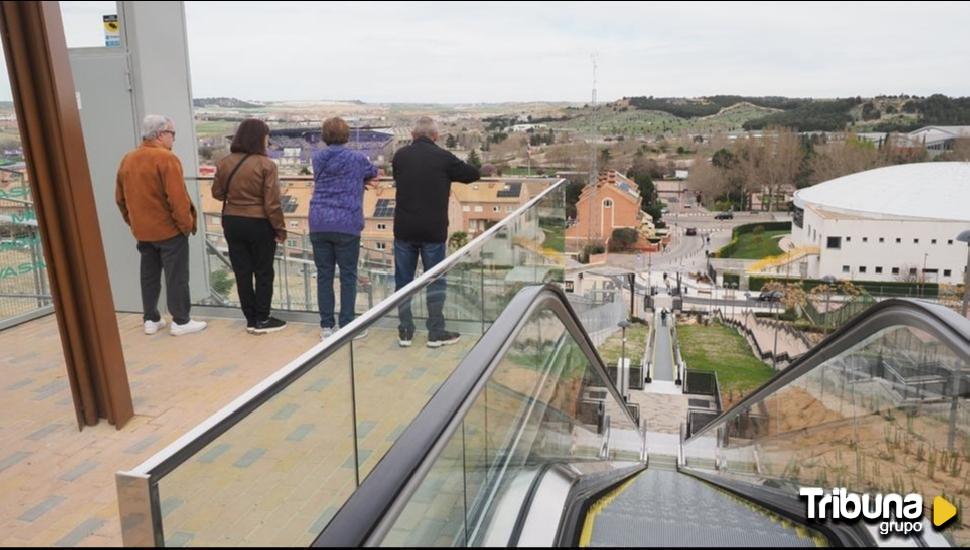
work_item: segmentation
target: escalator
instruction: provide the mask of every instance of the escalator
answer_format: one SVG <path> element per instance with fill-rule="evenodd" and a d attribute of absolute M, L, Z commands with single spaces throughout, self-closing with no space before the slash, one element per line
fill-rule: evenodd
<path fill-rule="evenodd" d="M 605 368 L 561 290 L 553 286 L 534 286 L 521 290 L 312 543 L 318 546 L 853 546 L 897 543 L 923 545 L 966 544 L 964 528 L 958 519 L 941 532 L 931 528 L 907 539 L 882 537 L 871 523 L 809 520 L 799 486 L 846 487 L 853 491 L 919 491 L 928 503 L 941 491 L 954 499 L 953 480 L 960 479 L 963 458 L 970 457 L 970 377 L 970 322 L 937 305 L 899 300 L 883 301 L 838 330 L 775 377 L 680 444 L 677 457 L 650 453 L 651 437 L 609 379 Z M 902 364 L 932 366 L 933 384 L 927 383 L 925 370 L 886 367 Z M 910 452 L 922 460 L 905 462 Z"/>

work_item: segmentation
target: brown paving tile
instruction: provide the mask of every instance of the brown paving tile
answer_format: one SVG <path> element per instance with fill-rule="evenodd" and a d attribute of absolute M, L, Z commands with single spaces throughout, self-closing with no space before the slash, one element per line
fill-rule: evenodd
<path fill-rule="evenodd" d="M 51 316 L 0 332 L 0 380 L 8 381 L 0 390 L 0 460 L 19 452 L 31 454 L 0 472 L 0 546 L 50 546 L 62 541 L 81 546 L 116 546 L 121 544 L 114 474 L 119 470 L 132 468 L 188 431 L 234 398 L 317 342 L 316 331 L 293 330 L 259 337 L 246 334 L 238 321 L 212 320 L 205 333 L 175 338 L 163 332 L 150 337 L 143 335 L 140 315 L 119 314 L 118 319 L 133 397 L 140 400 L 133 419 L 119 431 L 105 422 L 78 432 L 69 390 L 55 319 Z M 65 498 L 32 523 L 17 519 L 53 494 Z M 87 535 L 88 526 L 96 529 Z"/>

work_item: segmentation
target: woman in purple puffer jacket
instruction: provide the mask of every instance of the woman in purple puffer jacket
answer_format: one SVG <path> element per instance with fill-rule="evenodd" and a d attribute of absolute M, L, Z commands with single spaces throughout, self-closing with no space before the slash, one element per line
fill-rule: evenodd
<path fill-rule="evenodd" d="M 340 303 L 339 326 L 344 327 L 354 319 L 360 236 L 364 227 L 363 198 L 364 189 L 378 176 L 378 170 L 365 155 L 344 147 L 349 139 L 350 128 L 339 116 L 325 120 L 321 131 L 327 147 L 314 153 L 312 158 L 314 185 L 309 214 L 310 234 L 317 271 L 318 302 L 320 314 L 321 341 L 335 332 L 334 312 L 335 300 L 333 285 L 336 265 L 340 267 Z M 367 335 L 365 331 L 355 337 L 359 339 Z"/>

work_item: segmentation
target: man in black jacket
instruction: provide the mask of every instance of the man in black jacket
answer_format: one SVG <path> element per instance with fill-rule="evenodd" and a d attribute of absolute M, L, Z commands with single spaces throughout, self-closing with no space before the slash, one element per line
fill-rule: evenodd
<path fill-rule="evenodd" d="M 481 178 L 478 170 L 435 144 L 439 136 L 436 123 L 429 117 L 420 117 L 412 131 L 412 143 L 402 148 L 395 154 L 392 163 L 396 189 L 396 202 L 394 212 L 394 253 L 396 290 L 401 289 L 413 280 L 419 255 L 425 272 L 444 259 L 447 253 L 448 205 L 452 182 L 471 183 Z M 428 327 L 429 333 L 427 346 L 434 348 L 455 343 L 459 340 L 460 334 L 446 331 L 442 312 L 445 299 L 446 282 L 443 275 L 427 287 Z M 415 331 L 409 299 L 399 306 L 399 346 L 409 347 Z"/>

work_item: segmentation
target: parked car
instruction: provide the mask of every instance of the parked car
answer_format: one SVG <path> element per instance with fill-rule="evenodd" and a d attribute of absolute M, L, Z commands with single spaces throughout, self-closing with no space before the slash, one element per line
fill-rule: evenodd
<path fill-rule="evenodd" d="M 722 212 L 715 215 L 715 219 L 718 220 L 723 220 L 734 219 L 733 213 L 731 212 Z"/>
<path fill-rule="evenodd" d="M 687 229 L 686 227 L 685 235 L 690 236 L 696 236 L 697 234 L 697 228 L 695 227 L 688 227 Z"/>
<path fill-rule="evenodd" d="M 779 302 L 783 296 L 783 292 L 779 290 L 773 290 L 775 291 L 762 292 L 758 298 L 758 301 L 767 302 Z"/>

